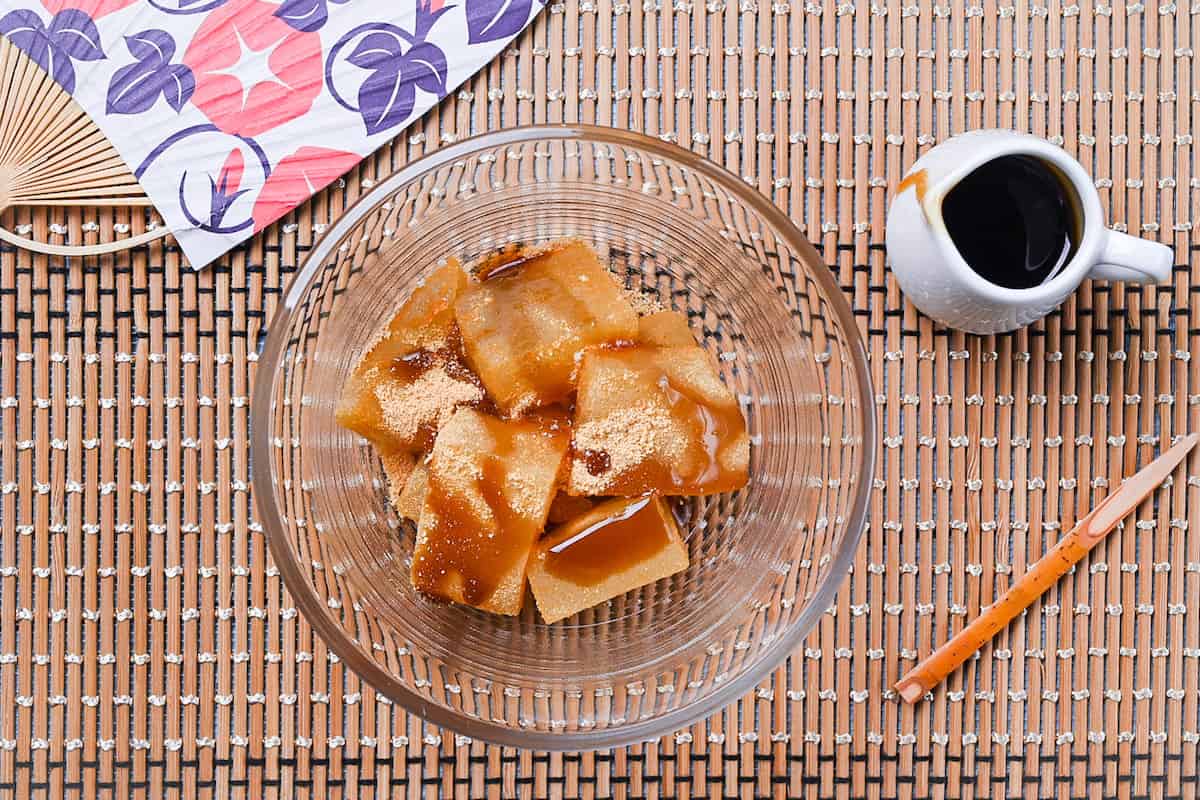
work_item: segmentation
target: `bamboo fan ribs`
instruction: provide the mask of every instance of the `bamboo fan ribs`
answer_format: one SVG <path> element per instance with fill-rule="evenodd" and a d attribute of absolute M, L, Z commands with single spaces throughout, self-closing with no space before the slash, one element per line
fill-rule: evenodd
<path fill-rule="evenodd" d="M 110 142 L 76 102 L 48 74 L 9 41 L 0 36 L 0 213 L 13 206 L 148 206 L 152 203 Z M 0 240 L 36 252 L 60 256 L 92 256 L 128 249 L 168 235 L 169 230 L 164 227 L 114 241 L 88 245 L 58 245 L 27 239 L 0 226 Z"/>
<path fill-rule="evenodd" d="M 6 39 L 0 37 L 0 211 L 15 205 L 149 205 L 149 201 L 129 169 L 104 135 L 83 110 L 49 75 Z"/>

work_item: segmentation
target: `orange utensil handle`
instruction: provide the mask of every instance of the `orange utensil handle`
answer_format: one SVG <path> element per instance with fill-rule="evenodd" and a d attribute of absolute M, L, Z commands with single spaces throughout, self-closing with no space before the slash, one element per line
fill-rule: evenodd
<path fill-rule="evenodd" d="M 1097 506 L 1008 589 L 997 603 L 986 609 L 973 621 L 904 676 L 894 687 L 906 702 L 913 703 L 939 683 L 1054 584 L 1166 478 L 1200 439 L 1200 435 L 1194 433 L 1183 437 L 1175 445 L 1129 479 Z"/>
<path fill-rule="evenodd" d="M 911 670 L 895 687 L 905 701 L 914 702 L 961 665 L 1010 622 L 1019 615 L 1061 577 L 1073 565 L 1082 559 L 1099 539 L 1088 541 L 1073 532 L 1061 540 L 1008 589 L 999 600 Z"/>

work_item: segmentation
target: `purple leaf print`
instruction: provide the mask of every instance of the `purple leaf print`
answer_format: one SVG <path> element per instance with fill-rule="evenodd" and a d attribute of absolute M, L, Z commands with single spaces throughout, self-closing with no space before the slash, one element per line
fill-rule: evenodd
<path fill-rule="evenodd" d="M 174 15 L 190 15 L 206 13 L 223 5 L 228 0 L 149 0 L 149 5 L 162 12 Z"/>
<path fill-rule="evenodd" d="M 326 81 L 333 99 L 344 107 L 359 114 L 369 135 L 394 127 L 407 120 L 415 106 L 417 89 L 440 98 L 446 94 L 448 75 L 447 59 L 441 48 L 393 25 L 382 23 L 372 23 L 352 30 L 331 48 L 326 65 Z M 356 104 L 341 95 L 333 81 L 331 71 L 333 63 L 347 63 L 369 73 L 358 86 Z M 346 56 L 339 55 L 343 47 L 353 50 Z"/>
<path fill-rule="evenodd" d="M 138 61 L 165 64 L 169 62 L 175 53 L 175 43 L 170 34 L 165 31 L 156 29 L 150 29 L 129 35 L 124 37 L 128 50 Z"/>
<path fill-rule="evenodd" d="M 55 15 L 50 24 L 48 32 L 53 45 L 70 58 L 83 61 L 93 61 L 103 59 L 105 55 L 102 49 L 100 35 L 91 17 L 79 9 L 68 8 Z"/>
<path fill-rule="evenodd" d="M 11 42 L 25 53 L 69 93 L 73 92 L 75 87 L 75 74 L 71 58 L 51 36 L 36 13 L 28 10 L 16 10 L 8 14 L 0 20 L 0 33 L 8 37 Z M 60 15 L 77 12 L 71 11 L 64 11 Z"/>
<path fill-rule="evenodd" d="M 505 39 L 519 32 L 529 19 L 532 0 L 466 0 L 465 8 L 469 45 Z"/>
<path fill-rule="evenodd" d="M 358 100 L 361 115 L 368 134 L 374 134 L 395 126 L 406 120 L 415 105 L 415 83 L 404 79 L 399 70 L 377 69 L 359 87 Z"/>
<path fill-rule="evenodd" d="M 329 12 L 328 3 L 343 4 L 349 0 L 283 0 L 278 9 L 274 12 L 274 16 L 281 19 L 291 27 L 302 32 L 313 32 L 322 28 L 327 21 Z"/>
<path fill-rule="evenodd" d="M 281 19 L 294 29 L 304 32 L 312 32 L 320 29 L 327 22 L 328 14 L 325 0 L 284 0 L 274 12 L 274 16 Z"/>
<path fill-rule="evenodd" d="M 50 71 L 50 60 L 49 55 L 50 41 L 41 18 L 32 10 L 14 10 L 0 19 L 0 33 L 7 37 L 11 43 L 24 52 L 32 60 L 48 72 Z"/>
<path fill-rule="evenodd" d="M 194 76 L 190 68 L 182 64 L 168 66 L 165 70 L 162 89 L 164 98 L 168 104 L 178 113 L 183 106 L 191 97 L 195 88 Z"/>
<path fill-rule="evenodd" d="M 116 70 L 108 89 L 106 100 L 106 114 L 136 114 L 149 110 L 161 92 L 162 82 L 157 65 L 149 65 L 144 62 L 137 62 Z"/>
<path fill-rule="evenodd" d="M 387 32 L 373 32 L 365 36 L 346 59 L 350 64 L 365 69 L 389 69 L 394 71 L 398 68 L 387 64 L 402 56 L 402 40 L 395 35 Z"/>
<path fill-rule="evenodd" d="M 171 36 L 164 31 L 152 29 L 125 37 L 128 49 L 138 60 L 134 63 L 120 68 L 113 75 L 106 97 L 106 114 L 138 114 L 150 109 L 161 95 L 177 113 L 191 97 L 195 88 L 194 76 L 190 68 L 182 64 L 169 64 L 169 58 L 174 55 L 175 45 Z"/>
<path fill-rule="evenodd" d="M 195 88 L 194 77 L 190 69 L 184 65 L 157 65 L 146 62 L 139 62 L 116 70 L 108 90 L 106 101 L 106 114 L 136 114 L 149 110 L 161 95 L 177 113 L 190 98 Z"/>
<path fill-rule="evenodd" d="M 401 70 L 405 78 L 414 82 L 418 88 L 441 97 L 446 91 L 447 65 L 446 58 L 442 50 L 432 43 L 425 42 L 412 46 L 404 55 Z"/>
<path fill-rule="evenodd" d="M 47 70 L 53 79 L 69 94 L 74 92 L 76 83 L 75 71 L 71 59 L 55 47 L 51 46 L 46 50 L 49 63 Z"/>

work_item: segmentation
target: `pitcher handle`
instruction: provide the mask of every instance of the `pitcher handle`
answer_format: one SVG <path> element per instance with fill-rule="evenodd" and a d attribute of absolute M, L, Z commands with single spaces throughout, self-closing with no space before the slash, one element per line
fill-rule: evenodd
<path fill-rule="evenodd" d="M 1089 273 L 1089 277 L 1096 279 L 1116 280 L 1140 283 L 1160 283 L 1170 279 L 1174 258 L 1172 249 L 1165 245 L 1111 230 L 1106 232 L 1106 237 L 1098 262 Z"/>

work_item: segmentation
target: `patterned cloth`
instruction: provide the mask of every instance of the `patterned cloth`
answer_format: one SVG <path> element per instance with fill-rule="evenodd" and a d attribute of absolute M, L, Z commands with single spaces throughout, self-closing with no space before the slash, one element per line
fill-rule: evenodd
<path fill-rule="evenodd" d="M 384 143 L 496 55 L 539 12 L 543 0 L 407 0 L 385 3 L 342 0 L 43 0 L 0 0 L 0 32 L 51 74 L 83 107 L 121 152 L 195 267 L 203 266 L 289 211 Z"/>

